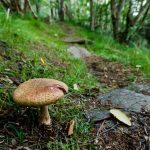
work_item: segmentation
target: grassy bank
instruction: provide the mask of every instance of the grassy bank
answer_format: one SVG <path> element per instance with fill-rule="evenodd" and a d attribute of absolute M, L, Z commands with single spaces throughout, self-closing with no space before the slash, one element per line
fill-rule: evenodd
<path fill-rule="evenodd" d="M 34 20 L 27 17 L 15 16 L 10 16 L 7 20 L 5 11 L 1 11 L 0 14 L 1 21 L 0 24 L 0 66 L 0 111 L 8 111 L 10 107 L 15 111 L 13 112 L 18 114 L 22 109 L 28 110 L 28 109 L 20 107 L 13 103 L 12 97 L 12 93 L 16 86 L 25 81 L 32 78 L 52 78 L 60 80 L 66 83 L 69 87 L 69 93 L 66 98 L 57 103 L 50 106 L 50 112 L 52 115 L 52 117 L 59 126 L 68 126 L 71 119 L 74 119 L 76 123 L 75 128 L 74 135 L 65 142 L 64 142 L 62 136 L 58 136 L 58 132 L 53 139 L 46 138 L 46 140 L 41 140 L 38 144 L 34 144 L 38 141 L 35 140 L 33 143 L 29 142 L 27 137 L 31 136 L 34 139 L 38 138 L 41 132 L 36 133 L 39 130 L 37 124 L 28 120 L 35 120 L 38 119 L 33 115 L 34 109 L 32 109 L 28 117 L 29 119 L 24 119 L 25 124 L 19 126 L 19 128 L 17 124 L 12 124 L 12 122 L 17 123 L 19 116 L 15 118 L 15 115 L 11 117 L 8 115 L 6 120 L 4 119 L 1 120 L 1 130 L 5 130 L 3 128 L 7 123 L 7 125 L 12 133 L 12 135 L 6 134 L 5 136 L 1 136 L 2 145 L 1 148 L 5 145 L 11 145 L 13 139 L 17 142 L 17 146 L 22 146 L 27 145 L 33 149 L 36 148 L 41 148 L 48 144 L 48 146 L 51 150 L 51 148 L 59 149 L 60 145 L 64 150 L 69 149 L 70 146 L 75 149 L 84 146 L 91 137 L 89 134 L 90 127 L 90 123 L 86 121 L 83 115 L 83 106 L 75 104 L 73 100 L 69 98 L 75 93 L 81 93 L 87 89 L 94 87 L 97 83 L 93 76 L 88 73 L 86 66 L 82 60 L 75 59 L 67 53 L 67 46 L 61 40 L 65 33 L 61 30 L 61 26 L 57 24 L 51 24 L 53 25 L 46 24 L 39 20 Z M 75 91 L 73 88 L 73 84 L 79 84 L 79 91 Z M 28 127 L 34 126 L 34 129 L 30 130 L 29 131 Z M 67 132 L 65 128 L 63 132 Z M 25 116 L 20 116 L 22 118 Z M 28 125 L 32 122 L 32 124 Z"/>

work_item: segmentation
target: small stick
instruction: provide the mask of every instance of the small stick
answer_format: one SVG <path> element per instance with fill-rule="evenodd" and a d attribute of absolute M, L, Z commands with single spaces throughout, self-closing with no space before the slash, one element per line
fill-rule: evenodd
<path fill-rule="evenodd" d="M 98 138 L 100 134 L 100 133 L 104 127 L 105 119 L 100 126 L 97 132 L 97 133 L 96 137 L 94 141 L 96 141 L 93 143 L 97 144 L 98 142 Z"/>
<path fill-rule="evenodd" d="M 110 128 L 100 133 L 101 134 L 106 133 L 111 130 L 118 126 L 120 124 L 118 123 L 116 124 Z"/>

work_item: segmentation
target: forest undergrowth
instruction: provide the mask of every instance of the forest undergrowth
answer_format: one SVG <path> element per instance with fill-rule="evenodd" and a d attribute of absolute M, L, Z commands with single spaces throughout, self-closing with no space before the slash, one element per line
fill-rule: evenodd
<path fill-rule="evenodd" d="M 96 133 L 96 129 L 93 122 L 90 122 L 85 116 L 85 112 L 96 103 L 97 108 L 102 107 L 97 101 L 95 101 L 97 94 L 102 93 L 110 87 L 109 85 L 104 89 L 99 89 L 99 80 L 93 75 L 89 71 L 85 61 L 73 58 L 67 51 L 67 44 L 63 42 L 63 38 L 68 35 L 60 23 L 46 24 L 38 20 L 34 20 L 29 17 L 11 16 L 7 19 L 6 18 L 4 12 L 0 12 L 0 16 L 1 20 L 0 25 L 0 102 L 0 149 L 21 149 L 25 148 L 36 149 L 61 149 L 65 150 L 74 149 L 98 149 L 94 141 Z M 115 61 L 119 61 L 125 65 L 125 67 L 132 65 L 127 78 L 132 82 L 139 76 L 142 81 L 148 77 L 150 70 L 149 66 L 150 64 L 150 54 L 145 48 L 145 50 L 134 47 L 131 48 L 127 46 L 120 45 L 113 41 L 110 37 L 102 35 L 98 33 L 94 33 L 80 27 L 76 27 L 72 25 L 65 24 L 66 28 L 74 29 L 73 30 L 75 36 L 85 38 L 91 41 L 91 43 L 84 45 L 91 53 L 108 59 L 109 62 Z M 51 127 L 45 127 L 43 126 L 39 127 L 38 122 L 38 108 L 21 107 L 13 103 L 12 94 L 15 88 L 21 83 L 32 78 L 40 78 L 54 78 L 65 82 L 69 87 L 69 94 L 63 99 L 54 104 L 50 105 L 49 111 L 52 115 L 53 122 Z M 120 137 L 118 144 L 119 145 L 122 137 L 124 140 L 124 145 L 130 146 L 129 140 L 132 138 L 125 134 L 125 136 L 117 132 L 118 137 Z M 75 122 L 74 132 L 72 136 L 67 135 L 69 124 L 72 118 Z M 100 138 L 103 148 L 107 148 L 106 143 Z M 110 134 L 110 138 L 108 141 L 109 145 L 113 139 L 113 134 Z M 79 86 L 79 90 L 75 90 L 74 86 L 75 84 Z M 108 133 L 104 136 L 109 136 Z M 135 136 L 134 143 L 136 143 Z M 90 66 L 91 63 L 87 64 Z M 121 81 L 127 83 L 126 81 Z"/>

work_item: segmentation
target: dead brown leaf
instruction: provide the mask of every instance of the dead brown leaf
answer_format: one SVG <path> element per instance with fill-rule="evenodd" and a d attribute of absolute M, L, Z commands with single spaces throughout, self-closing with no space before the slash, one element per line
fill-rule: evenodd
<path fill-rule="evenodd" d="M 70 125 L 68 131 L 68 136 L 72 135 L 73 133 L 73 131 L 75 123 L 74 119 L 73 118 L 70 122 Z"/>

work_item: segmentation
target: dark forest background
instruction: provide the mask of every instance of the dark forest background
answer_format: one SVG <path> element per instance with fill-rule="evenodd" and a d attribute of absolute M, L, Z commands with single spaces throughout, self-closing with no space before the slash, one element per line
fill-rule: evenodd
<path fill-rule="evenodd" d="M 138 44 L 150 44 L 150 36 L 149 31 L 150 33 L 150 1 L 148 0 L 81 0 L 83 1 L 75 0 L 19 0 L 1 0 L 1 4 L 6 8 L 7 13 L 17 13 L 21 15 L 32 13 L 33 17 L 37 19 L 38 18 L 42 19 L 50 23 L 56 21 L 64 21 L 73 22 L 91 29 L 93 31 L 101 32 L 102 33 L 110 35 L 108 36 L 113 36 L 113 38 L 121 43 L 130 44 L 132 40 Z"/>

